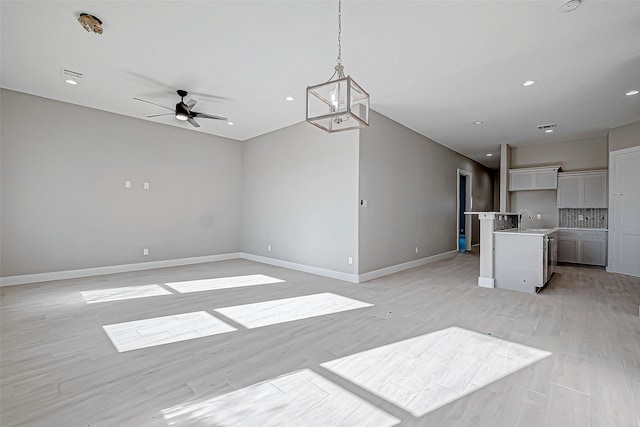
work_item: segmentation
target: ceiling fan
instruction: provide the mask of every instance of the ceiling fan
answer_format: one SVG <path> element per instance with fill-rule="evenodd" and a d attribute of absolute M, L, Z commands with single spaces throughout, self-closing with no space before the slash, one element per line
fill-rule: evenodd
<path fill-rule="evenodd" d="M 138 98 L 133 98 L 133 99 L 161 107 L 172 111 L 172 113 L 148 115 L 146 117 L 150 118 L 164 116 L 175 115 L 176 119 L 188 122 L 195 127 L 200 127 L 200 125 L 194 118 L 204 118 L 227 121 L 228 119 L 225 117 L 207 114 L 191 110 L 196 105 L 197 101 L 195 99 L 191 99 L 186 102 L 183 100 L 188 94 L 188 92 L 184 90 L 177 90 L 177 94 L 181 97 L 181 101 L 176 104 L 175 109 L 149 101 Z"/>

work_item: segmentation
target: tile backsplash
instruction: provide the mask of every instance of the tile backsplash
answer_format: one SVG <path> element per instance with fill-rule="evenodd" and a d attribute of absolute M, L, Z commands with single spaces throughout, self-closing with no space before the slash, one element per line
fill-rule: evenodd
<path fill-rule="evenodd" d="M 604 229 L 608 228 L 608 209 L 604 208 L 595 208 L 591 209 L 583 208 L 568 208 L 564 209 L 559 209 L 559 227 L 574 228 L 600 228 Z M 582 214 L 583 220 L 578 220 Z"/>

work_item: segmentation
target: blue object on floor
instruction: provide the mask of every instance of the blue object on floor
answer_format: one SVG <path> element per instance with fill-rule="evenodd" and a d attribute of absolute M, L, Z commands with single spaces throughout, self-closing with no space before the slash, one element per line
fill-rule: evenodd
<path fill-rule="evenodd" d="M 466 236 L 462 235 L 460 235 L 459 238 L 459 250 L 460 252 L 464 252 L 466 249 Z"/>

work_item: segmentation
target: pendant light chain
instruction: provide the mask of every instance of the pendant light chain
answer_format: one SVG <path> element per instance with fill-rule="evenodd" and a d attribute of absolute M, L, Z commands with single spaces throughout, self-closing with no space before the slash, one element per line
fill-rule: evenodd
<path fill-rule="evenodd" d="M 337 62 L 340 66 L 342 64 L 341 57 L 341 0 L 339 0 L 338 27 L 338 51 Z"/>

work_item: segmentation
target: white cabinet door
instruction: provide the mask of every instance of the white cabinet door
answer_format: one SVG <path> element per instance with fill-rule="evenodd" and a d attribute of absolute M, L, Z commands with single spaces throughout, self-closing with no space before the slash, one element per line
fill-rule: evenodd
<path fill-rule="evenodd" d="M 534 173 L 533 180 L 533 188 L 537 190 L 548 189 L 557 189 L 558 182 L 557 179 L 557 170 L 551 170 L 549 171 L 539 171 Z"/>
<path fill-rule="evenodd" d="M 607 171 L 600 172 L 574 172 L 558 175 L 558 181 L 557 202 L 558 208 L 608 208 L 607 195 Z"/>
<path fill-rule="evenodd" d="M 531 190 L 533 187 L 533 172 L 511 172 L 509 182 L 509 190 L 512 191 Z"/>
<path fill-rule="evenodd" d="M 580 262 L 583 264 L 603 266 L 607 265 L 606 264 L 606 240 L 580 240 Z"/>
<path fill-rule="evenodd" d="M 610 214 L 612 220 L 610 254 L 611 258 L 610 271 L 640 277 L 640 192 L 639 188 L 640 178 L 640 147 L 633 147 L 628 149 L 618 150 L 610 153 L 610 170 L 612 170 L 611 195 L 612 199 Z"/>
<path fill-rule="evenodd" d="M 570 175 L 568 176 L 559 176 L 558 181 L 557 200 L 558 208 L 573 208 L 579 206 L 581 191 L 581 181 L 579 176 L 575 175 Z"/>
<path fill-rule="evenodd" d="M 559 262 L 579 263 L 578 242 L 580 241 L 577 239 L 557 239 L 557 258 Z"/>
<path fill-rule="evenodd" d="M 583 198 L 582 207 L 589 208 L 608 208 L 607 197 L 607 176 L 605 172 L 601 174 L 592 174 L 583 176 Z"/>

